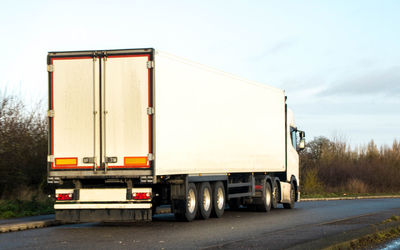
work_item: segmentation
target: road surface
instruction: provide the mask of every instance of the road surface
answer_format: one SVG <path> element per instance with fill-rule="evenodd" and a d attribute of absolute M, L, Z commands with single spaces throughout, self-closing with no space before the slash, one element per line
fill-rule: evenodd
<path fill-rule="evenodd" d="M 232 211 L 227 210 L 222 218 L 218 219 L 212 218 L 205 221 L 197 220 L 190 223 L 175 221 L 173 215 L 169 214 L 155 216 L 153 222 L 144 223 L 118 224 L 91 223 L 67 225 L 0 234 L 0 249 L 65 249 L 69 248 L 80 249 L 149 249 L 214 249 L 218 248 L 237 249 L 246 249 L 319 248 L 331 244 L 333 238 L 364 227 L 380 222 L 393 215 L 400 215 L 400 199 L 368 199 L 364 200 L 350 200 L 303 202 L 297 203 L 295 208 L 291 210 L 280 208 L 264 213 L 246 210 Z"/>

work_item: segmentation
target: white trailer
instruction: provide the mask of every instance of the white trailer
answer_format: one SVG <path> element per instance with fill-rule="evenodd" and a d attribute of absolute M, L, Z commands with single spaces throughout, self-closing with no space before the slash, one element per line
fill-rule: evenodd
<path fill-rule="evenodd" d="M 120 221 L 151 220 L 157 206 L 169 204 L 177 218 L 192 221 L 196 216 L 205 220 L 211 215 L 221 217 L 227 202 L 231 208 L 243 205 L 266 211 L 282 203 L 285 208 L 292 208 L 299 197 L 299 162 L 298 151 L 304 148 L 304 132 L 297 129 L 292 113 L 287 109 L 285 91 L 250 81 L 153 49 L 113 50 L 65 52 L 48 52 L 49 93 L 49 132 L 48 183 L 59 184 L 55 196 L 56 219 L 70 222 L 89 221 Z"/>

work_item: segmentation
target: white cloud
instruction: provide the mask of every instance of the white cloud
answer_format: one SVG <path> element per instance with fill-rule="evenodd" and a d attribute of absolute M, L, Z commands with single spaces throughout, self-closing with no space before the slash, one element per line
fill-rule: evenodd
<path fill-rule="evenodd" d="M 379 70 L 374 70 L 367 72 L 363 72 L 363 74 L 355 77 L 338 82 L 334 82 L 331 86 L 319 93 L 324 96 L 351 95 L 351 96 L 370 95 L 376 96 L 377 95 L 382 95 L 390 97 L 398 97 L 400 94 L 400 66 L 392 66 L 392 67 Z"/>

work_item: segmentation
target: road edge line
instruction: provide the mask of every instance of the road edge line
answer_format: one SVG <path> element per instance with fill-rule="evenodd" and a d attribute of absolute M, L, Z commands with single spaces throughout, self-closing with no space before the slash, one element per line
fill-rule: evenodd
<path fill-rule="evenodd" d="M 387 196 L 363 196 L 345 197 L 340 197 L 322 198 L 302 198 L 301 197 L 300 202 L 317 201 L 326 201 L 345 200 L 349 200 L 368 199 L 381 199 L 396 198 L 400 198 L 400 195 L 389 195 Z"/>

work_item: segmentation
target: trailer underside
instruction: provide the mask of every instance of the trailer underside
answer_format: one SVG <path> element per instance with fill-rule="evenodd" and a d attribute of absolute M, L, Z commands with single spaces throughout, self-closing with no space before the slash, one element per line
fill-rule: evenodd
<path fill-rule="evenodd" d="M 86 179 L 67 180 L 61 185 L 65 188 L 56 189 L 56 202 L 55 207 L 56 219 L 65 222 L 114 222 L 149 221 L 156 212 L 157 207 L 167 205 L 171 207 L 170 212 L 174 213 L 177 219 L 190 221 L 196 218 L 208 219 L 210 216 L 221 217 L 227 204 L 231 208 L 236 208 L 240 206 L 246 206 L 255 210 L 268 212 L 271 208 L 275 208 L 278 203 L 283 203 L 285 207 L 292 208 L 299 197 L 295 178 L 288 182 L 283 181 L 278 177 L 281 173 L 272 174 L 242 173 L 239 174 L 200 176 L 191 176 L 183 175 L 158 177 L 157 184 L 149 183 L 140 183 L 140 179 L 106 179 L 102 181 Z"/>

